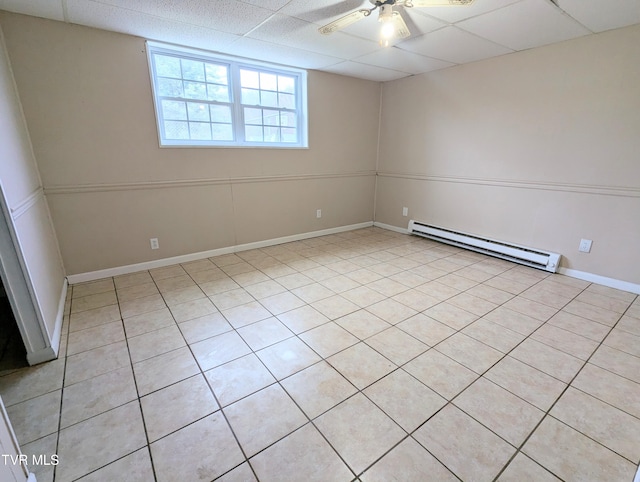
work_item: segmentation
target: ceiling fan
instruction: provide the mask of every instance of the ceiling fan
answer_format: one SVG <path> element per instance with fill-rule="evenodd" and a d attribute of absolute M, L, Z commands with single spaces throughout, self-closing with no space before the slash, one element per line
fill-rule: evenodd
<path fill-rule="evenodd" d="M 378 20 L 381 24 L 380 33 L 380 45 L 387 47 L 391 40 L 403 38 L 410 36 L 410 32 L 404 20 L 400 14 L 394 7 L 415 8 L 446 6 L 464 6 L 472 4 L 475 0 L 369 0 L 373 7 L 369 9 L 365 8 L 354 11 L 318 29 L 321 34 L 328 35 L 334 32 L 342 29 L 354 23 L 371 15 L 376 9 L 380 9 Z"/>

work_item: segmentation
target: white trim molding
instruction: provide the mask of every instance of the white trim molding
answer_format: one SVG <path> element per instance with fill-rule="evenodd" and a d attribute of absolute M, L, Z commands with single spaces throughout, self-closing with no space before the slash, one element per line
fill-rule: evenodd
<path fill-rule="evenodd" d="M 373 225 L 380 228 L 392 231 L 403 234 L 409 234 L 409 230 L 406 228 L 397 227 L 392 225 L 387 224 L 378 222 L 374 222 Z"/>
<path fill-rule="evenodd" d="M 261 241 L 226 247 L 195 253 L 166 258 L 124 266 L 71 275 L 66 278 L 71 285 L 110 277 L 133 273 L 140 271 L 169 266 L 175 264 L 189 262 L 216 256 L 266 247 L 291 242 L 322 236 L 370 227 L 374 225 L 372 221 L 360 223 L 293 235 Z"/>
<path fill-rule="evenodd" d="M 13 220 L 16 220 L 26 212 L 44 197 L 44 192 L 42 187 L 38 187 L 28 196 L 14 207 L 10 207 L 11 216 Z"/>
<path fill-rule="evenodd" d="M 568 268 L 560 267 L 558 271 L 561 274 L 574 278 L 613 288 L 637 294 L 640 294 L 640 284 L 637 284 L 625 281 L 607 277 L 587 272 L 580 271 Z"/>

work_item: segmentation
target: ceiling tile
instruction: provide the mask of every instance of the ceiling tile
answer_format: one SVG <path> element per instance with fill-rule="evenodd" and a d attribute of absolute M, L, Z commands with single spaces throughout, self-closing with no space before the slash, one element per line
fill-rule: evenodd
<path fill-rule="evenodd" d="M 372 6 L 368 0 L 345 0 L 341 1 L 333 0 L 291 0 L 279 13 L 295 17 L 310 22 L 316 23 L 320 25 L 325 25 L 355 10 L 363 8 L 370 9 Z"/>
<path fill-rule="evenodd" d="M 190 24 L 209 28 L 224 32 L 240 35 L 247 33 L 272 15 L 273 11 L 236 0 L 137 0 L 133 2 L 129 0 L 100 0 L 100 3 L 111 5 L 131 11 L 135 11 Z"/>
<path fill-rule="evenodd" d="M 399 48 L 417 53 L 426 56 L 457 64 L 475 61 L 512 52 L 512 50 L 476 36 L 452 26 L 428 34 L 414 39 L 410 39 L 400 44 Z"/>
<path fill-rule="evenodd" d="M 433 7 L 413 9 L 423 15 L 428 15 L 449 23 L 453 23 L 498 9 L 521 0 L 477 0 L 470 5 L 460 6 Z"/>
<path fill-rule="evenodd" d="M 122 33 L 139 36 L 144 38 L 213 51 L 223 52 L 225 47 L 230 45 L 240 37 L 206 28 L 163 19 L 149 15 L 95 2 L 88 2 L 84 0 L 66 0 L 68 17 L 70 22 Z"/>
<path fill-rule="evenodd" d="M 556 7 L 548 0 L 524 0 L 520 2 L 486 14 L 463 21 L 457 24 L 458 27 L 482 37 L 515 50 L 522 50 L 587 35 L 589 31 Z"/>
<path fill-rule="evenodd" d="M 358 58 L 356 62 L 381 67 L 414 74 L 419 74 L 448 67 L 454 64 L 430 58 L 394 47 L 389 47 Z"/>
<path fill-rule="evenodd" d="M 351 59 L 379 49 L 377 43 L 348 35 L 339 31 L 329 35 L 321 35 L 316 24 L 310 23 L 293 17 L 277 14 L 247 36 L 249 37 L 310 51 L 343 59 Z"/>
<path fill-rule="evenodd" d="M 55 20 L 64 21 L 64 11 L 62 3 L 62 0 L 32 0 L 28 1 L 22 0 L 0 0 L 0 10 L 5 10 L 11 12 L 51 19 Z"/>
<path fill-rule="evenodd" d="M 409 76 L 409 73 L 401 72 L 370 65 L 366 65 L 351 61 L 347 61 L 324 69 L 322 70 L 329 72 L 375 81 L 389 81 Z"/>
<path fill-rule="evenodd" d="M 272 11 L 277 11 L 287 4 L 291 0 L 239 0 L 240 2 L 260 7 L 268 9 Z"/>
<path fill-rule="evenodd" d="M 341 59 L 291 47 L 279 45 L 264 41 L 245 37 L 243 37 L 225 49 L 227 53 L 238 56 L 302 68 L 309 69 L 320 69 L 338 63 Z"/>
<path fill-rule="evenodd" d="M 640 23 L 640 0 L 608 0 L 604 2 L 601 0 L 558 0 L 559 6 L 566 12 L 592 31 L 597 32 L 618 28 L 638 23 Z"/>

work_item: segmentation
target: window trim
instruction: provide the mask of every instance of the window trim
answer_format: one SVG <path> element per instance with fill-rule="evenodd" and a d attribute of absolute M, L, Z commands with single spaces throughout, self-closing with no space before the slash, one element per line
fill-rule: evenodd
<path fill-rule="evenodd" d="M 147 40 L 146 45 L 149 72 L 152 91 L 155 120 L 160 148 L 255 148 L 278 149 L 308 149 L 307 83 L 307 70 L 299 69 L 255 60 L 247 59 L 164 43 L 155 42 Z M 180 58 L 188 58 L 199 61 L 226 65 L 228 69 L 229 85 L 231 103 L 220 102 L 221 105 L 230 105 L 232 113 L 233 130 L 235 139 L 231 141 L 201 140 L 168 140 L 163 137 L 162 114 L 160 103 L 161 99 L 157 93 L 157 82 L 154 61 L 152 57 L 154 53 L 166 54 Z M 298 142 L 257 142 L 244 140 L 244 113 L 241 98 L 240 71 L 244 68 L 269 73 L 278 74 L 296 77 L 296 102 L 299 106 L 296 110 L 296 114 L 298 133 Z M 265 105 L 258 108 L 269 109 Z"/>

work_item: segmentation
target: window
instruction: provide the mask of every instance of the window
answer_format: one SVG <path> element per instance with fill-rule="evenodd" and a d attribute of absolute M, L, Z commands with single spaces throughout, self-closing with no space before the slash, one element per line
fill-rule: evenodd
<path fill-rule="evenodd" d="M 307 146 L 306 91 L 306 72 L 302 70 L 285 69 L 265 64 L 250 64 L 238 59 L 210 56 L 203 52 L 179 49 L 147 41 L 159 136 L 161 146 L 221 146 L 298 148 Z"/>

